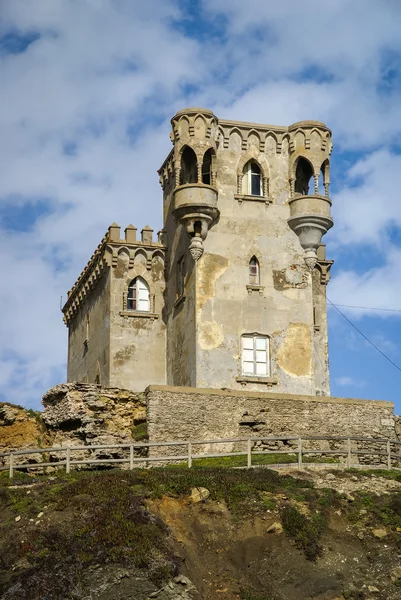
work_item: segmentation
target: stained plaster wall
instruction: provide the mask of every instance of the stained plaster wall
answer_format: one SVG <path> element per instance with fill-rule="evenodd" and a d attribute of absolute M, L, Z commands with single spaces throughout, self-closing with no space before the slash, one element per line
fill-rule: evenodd
<path fill-rule="evenodd" d="M 150 442 L 158 442 L 180 440 L 204 440 L 241 437 L 298 435 L 353 436 L 395 439 L 394 406 L 392 402 L 299 395 L 191 388 L 177 388 L 165 386 L 151 386 L 146 390 L 148 431 Z M 217 447 L 207 444 L 196 446 L 195 452 L 225 451 L 229 452 L 236 448 L 235 443 L 229 442 Z M 169 448 L 168 453 L 173 452 L 174 448 Z M 157 453 L 159 449 L 153 449 L 152 453 Z"/>
<path fill-rule="evenodd" d="M 304 253 L 297 236 L 288 226 L 290 189 L 289 137 L 283 139 L 278 152 L 275 137 L 268 135 L 262 151 L 259 136 L 254 133 L 248 135 L 246 145 L 237 131 L 233 130 L 226 145 L 220 142 L 216 150 L 216 161 L 219 219 L 210 230 L 204 244 L 204 255 L 195 263 L 188 251 L 189 239 L 172 216 L 174 177 L 170 179 L 164 190 L 164 211 L 167 236 L 169 272 L 167 284 L 168 296 L 166 311 L 168 315 L 167 332 L 167 383 L 174 385 L 188 385 L 265 391 L 273 386 L 276 391 L 302 394 L 329 394 L 329 383 L 327 353 L 327 322 L 321 317 L 319 332 L 314 328 L 314 318 L 324 307 L 320 300 L 315 308 L 311 279 L 304 262 Z M 253 332 L 270 336 L 271 374 L 269 381 L 244 381 L 241 375 L 240 335 Z M 253 157 L 262 166 L 263 176 L 269 178 L 268 202 L 236 197 L 238 190 L 237 178 L 244 164 Z M 174 306 L 177 263 L 184 254 L 188 272 L 195 274 L 195 287 L 191 276 L 187 277 L 184 303 L 178 312 Z M 179 122 L 179 144 L 191 143 L 198 152 L 205 151 L 213 142 L 201 139 L 205 130 L 196 119 L 194 127 L 194 138 L 189 137 L 187 121 Z M 246 286 L 249 282 L 248 263 L 253 254 L 258 258 L 261 270 L 261 290 L 249 291 Z M 326 154 L 321 152 L 322 139 L 311 133 L 311 152 L 322 163 Z M 291 142 L 294 150 L 292 160 L 301 153 L 306 136 L 302 133 L 295 133 Z M 179 165 L 179 154 L 174 165 Z"/>
<path fill-rule="evenodd" d="M 211 229 L 205 242 L 205 253 L 197 264 L 197 282 L 198 286 L 197 311 L 198 332 L 197 347 L 197 387 L 225 387 L 266 391 L 266 383 L 242 383 L 236 380 L 241 376 L 240 340 L 242 334 L 256 332 L 270 337 L 271 377 L 277 381 L 277 390 L 305 394 L 315 393 L 312 359 L 313 317 L 312 291 L 303 262 L 303 251 L 296 236 L 286 224 L 290 214 L 287 202 L 289 194 L 288 171 L 288 154 L 284 147 L 281 155 L 270 155 L 270 195 L 273 200 L 270 204 L 258 201 L 239 201 L 235 199 L 237 180 L 237 166 L 243 152 L 235 133 L 226 149 L 219 149 L 217 156 L 218 205 L 220 212 L 219 222 Z M 248 293 L 249 274 L 248 265 L 253 254 L 259 259 L 262 290 Z M 297 287 L 275 285 L 275 273 L 285 272 L 290 267 L 300 272 Z"/>
<path fill-rule="evenodd" d="M 110 272 L 106 271 L 103 276 L 87 296 L 78 313 L 69 325 L 68 365 L 67 382 L 74 382 L 95 383 L 98 377 L 101 385 L 110 385 Z"/>
<path fill-rule="evenodd" d="M 144 389 L 151 380 L 161 384 L 166 382 L 165 369 L 166 346 L 165 335 L 165 325 L 163 321 L 164 287 L 164 261 L 159 255 L 154 256 L 148 266 L 145 253 L 137 252 L 134 259 L 132 267 L 130 267 L 129 252 L 127 247 L 121 246 L 111 277 L 110 326 L 111 331 L 110 352 L 110 385 L 140 391 Z M 143 278 L 149 286 L 151 302 L 151 313 L 143 313 L 124 310 L 124 304 L 123 297 L 127 292 L 130 282 L 137 276 Z"/>

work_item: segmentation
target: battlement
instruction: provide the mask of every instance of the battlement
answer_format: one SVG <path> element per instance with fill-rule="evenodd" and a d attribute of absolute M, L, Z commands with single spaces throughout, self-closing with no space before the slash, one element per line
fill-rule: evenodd
<path fill-rule="evenodd" d="M 163 259 L 166 247 L 163 242 L 164 230 L 159 231 L 157 235 L 157 241 L 153 240 L 153 229 L 146 225 L 141 231 L 141 240 L 136 239 L 137 228 L 131 224 L 124 229 L 124 239 L 120 236 L 121 227 L 114 222 L 110 226 L 76 281 L 68 293 L 68 298 L 62 309 L 64 316 L 64 322 L 68 326 L 78 311 L 88 295 L 102 277 L 107 269 L 117 265 L 118 257 L 122 249 L 126 254 L 131 267 L 138 252 L 145 256 L 149 269 L 154 255 L 160 255 Z"/>

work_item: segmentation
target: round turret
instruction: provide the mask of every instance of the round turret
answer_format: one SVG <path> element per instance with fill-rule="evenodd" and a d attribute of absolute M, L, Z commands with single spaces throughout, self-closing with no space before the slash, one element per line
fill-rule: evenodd
<path fill-rule="evenodd" d="M 207 235 L 209 229 L 218 218 L 219 212 L 217 207 L 218 193 L 216 187 L 216 140 L 218 120 L 210 110 L 199 108 L 187 108 L 179 111 L 172 119 L 172 133 L 175 179 L 173 213 L 176 219 L 184 225 L 191 240 L 189 249 L 195 261 L 201 257 L 203 252 L 203 242 Z"/>
<path fill-rule="evenodd" d="M 290 135 L 290 162 L 289 166 L 290 194 L 289 201 L 291 216 L 288 220 L 288 225 L 298 236 L 302 247 L 305 251 L 305 261 L 311 272 L 317 263 L 317 249 L 321 241 L 322 236 L 333 226 L 333 221 L 330 215 L 331 202 L 329 197 L 330 175 L 330 167 L 329 158 L 332 150 L 331 131 L 326 125 L 318 121 L 308 121 L 296 122 L 288 128 Z M 313 182 L 311 191 L 310 186 L 311 180 Z"/>

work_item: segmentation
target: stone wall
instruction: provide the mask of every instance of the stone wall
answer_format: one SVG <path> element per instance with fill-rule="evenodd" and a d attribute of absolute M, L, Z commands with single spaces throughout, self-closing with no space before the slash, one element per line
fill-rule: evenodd
<path fill-rule="evenodd" d="M 97 285 L 86 298 L 86 310 L 79 310 L 75 318 L 71 320 L 69 328 L 68 355 L 68 373 L 67 378 L 69 382 L 79 381 L 93 384 L 97 381 L 103 385 L 109 385 L 110 375 L 110 317 L 109 313 L 110 297 L 110 275 L 106 272 L 99 280 Z"/>
<path fill-rule="evenodd" d="M 147 404 L 147 416 L 149 437 L 152 442 L 180 440 L 206 440 L 222 438 L 299 435 L 352 436 L 395 439 L 395 421 L 393 413 L 394 406 L 392 402 L 339 398 L 289 395 L 283 394 L 188 388 L 161 386 L 151 386 L 146 390 Z M 217 446 L 209 444 L 196 446 L 198 452 L 230 452 L 237 449 L 235 442 Z M 269 449 L 283 449 L 281 444 L 266 444 Z M 324 443 L 320 441 L 317 446 L 325 449 Z M 161 449 L 154 449 L 152 453 L 161 452 Z M 332 447 L 326 442 L 327 448 Z M 311 442 L 310 447 L 316 447 Z M 172 447 L 169 452 L 175 452 Z"/>
<path fill-rule="evenodd" d="M 32 414 L 22 408 L 7 404 L 0 404 L 0 449 L 4 452 L 23 448 L 50 447 L 74 447 L 89 445 L 131 444 L 140 441 L 156 442 L 278 436 L 352 436 L 397 439 L 401 439 L 401 418 L 393 416 L 393 402 L 324 397 L 288 395 L 284 394 L 162 386 L 150 386 L 142 393 L 90 384 L 60 384 L 47 392 L 43 398 L 44 413 Z M 125 449 L 99 449 L 88 452 L 74 451 L 74 459 L 92 458 L 117 459 L 129 456 L 129 447 Z M 194 453 L 244 451 L 244 443 L 229 442 L 216 446 L 206 443 L 194 446 Z M 261 449 L 290 451 L 296 448 L 297 440 L 290 442 L 256 442 Z M 336 449 L 344 446 L 343 442 L 312 441 L 305 444 L 306 449 Z M 182 453 L 182 447 L 158 447 L 151 450 L 152 456 Z M 42 462 L 43 456 L 34 454 L 23 457 L 18 461 L 25 464 Z M 49 461 L 56 461 L 65 458 L 56 453 L 49 453 Z M 145 457 L 148 453 L 142 448 L 134 452 L 137 457 Z M 368 447 L 353 441 L 353 448 L 360 450 Z M 377 441 L 377 450 L 383 450 L 383 444 Z"/>

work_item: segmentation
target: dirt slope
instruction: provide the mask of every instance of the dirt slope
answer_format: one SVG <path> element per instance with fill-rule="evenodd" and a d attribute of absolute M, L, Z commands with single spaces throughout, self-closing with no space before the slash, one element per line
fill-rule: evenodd
<path fill-rule="evenodd" d="M 167 468 L 154 470 L 83 472 L 36 479 L 21 475 L 10 487 L 5 477 L 0 478 L 0 600 L 55 600 L 79 599 L 122 600 L 184 600 L 348 600 L 399 600 L 401 596 L 401 476 L 394 472 L 379 474 L 311 472 L 283 476 L 271 470 L 192 469 Z"/>

